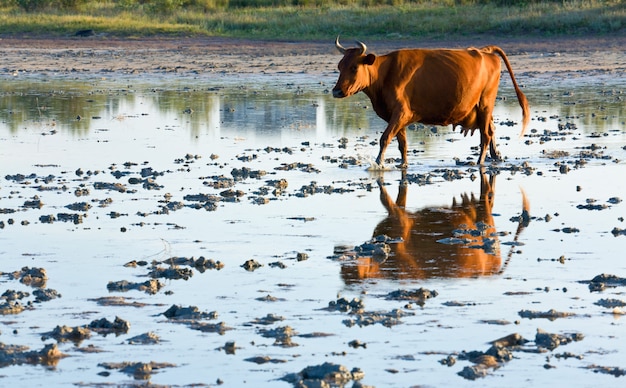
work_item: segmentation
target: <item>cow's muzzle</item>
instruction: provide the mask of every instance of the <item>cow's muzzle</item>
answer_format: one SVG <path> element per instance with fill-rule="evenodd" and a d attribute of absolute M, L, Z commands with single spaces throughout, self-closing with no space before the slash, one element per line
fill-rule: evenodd
<path fill-rule="evenodd" d="M 333 89 L 332 93 L 334 98 L 342 98 L 347 97 L 341 89 Z"/>

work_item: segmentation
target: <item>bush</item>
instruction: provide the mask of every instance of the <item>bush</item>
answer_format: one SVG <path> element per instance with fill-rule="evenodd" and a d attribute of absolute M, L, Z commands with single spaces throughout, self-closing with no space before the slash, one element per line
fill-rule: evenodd
<path fill-rule="evenodd" d="M 26 11 L 30 12 L 50 9 L 69 10 L 74 10 L 78 8 L 82 5 L 87 3 L 90 0 L 15 0 L 16 5 Z"/>

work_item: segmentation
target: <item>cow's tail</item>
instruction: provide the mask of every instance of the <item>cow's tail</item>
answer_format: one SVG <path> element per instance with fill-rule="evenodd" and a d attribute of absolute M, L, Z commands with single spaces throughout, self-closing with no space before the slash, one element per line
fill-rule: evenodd
<path fill-rule="evenodd" d="M 522 188 L 521 190 L 522 196 L 522 212 L 518 219 L 519 223 L 513 239 L 513 244 L 512 244 L 506 259 L 499 272 L 501 275 L 507 267 L 511 260 L 515 248 L 518 244 L 518 241 L 522 231 L 529 225 L 530 221 L 530 208 L 529 201 L 525 192 Z"/>
<path fill-rule="evenodd" d="M 530 119 L 528 100 L 519 87 L 514 76 L 513 70 L 507 57 L 505 53 L 502 49 L 497 46 L 489 46 L 483 49 L 486 49 L 490 52 L 495 52 L 502 58 L 504 62 L 511 79 L 520 105 L 522 109 L 523 117 L 522 132 L 521 130 L 520 137 L 522 137 L 525 132 Z"/>

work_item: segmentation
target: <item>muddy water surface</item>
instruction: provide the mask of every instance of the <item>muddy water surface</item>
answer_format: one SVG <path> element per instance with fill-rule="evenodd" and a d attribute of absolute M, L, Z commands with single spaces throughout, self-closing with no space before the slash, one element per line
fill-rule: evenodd
<path fill-rule="evenodd" d="M 480 169 L 468 163 L 475 160 L 478 137 L 464 138 L 449 128 L 413 126 L 409 134 L 410 154 L 408 171 L 368 172 L 384 123 L 374 115 L 365 96 L 334 101 L 328 92 L 335 80 L 291 75 L 249 77 L 82 78 L 25 76 L 4 79 L 0 100 L 0 240 L 2 309 L 0 382 L 16 385 L 29 375 L 29 386 L 69 385 L 90 386 L 153 384 L 179 386 L 292 386 L 302 379 L 332 379 L 334 384 L 388 387 L 461 385 L 502 386 L 557 384 L 566 380 L 585 386 L 609 383 L 625 373 L 622 311 L 626 301 L 624 170 L 626 135 L 623 79 L 601 76 L 562 79 L 522 76 L 533 114 L 529 132 L 519 139 L 520 110 L 508 84 L 503 82 L 495 113 L 499 146 L 506 162 Z M 387 157 L 399 157 L 393 142 Z M 491 342 L 513 334 L 507 341 Z"/>

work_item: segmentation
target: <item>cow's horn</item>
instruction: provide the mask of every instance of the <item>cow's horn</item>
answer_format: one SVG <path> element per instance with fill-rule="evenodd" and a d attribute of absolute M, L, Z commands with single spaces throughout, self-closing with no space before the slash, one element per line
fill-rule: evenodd
<path fill-rule="evenodd" d="M 339 42 L 339 36 L 337 36 L 335 43 L 337 50 L 343 54 L 345 54 L 346 50 Z"/>
<path fill-rule="evenodd" d="M 367 50 L 367 46 L 363 43 L 359 41 L 356 41 L 356 43 L 360 46 L 361 50 L 361 54 L 365 54 L 366 50 Z"/>

